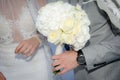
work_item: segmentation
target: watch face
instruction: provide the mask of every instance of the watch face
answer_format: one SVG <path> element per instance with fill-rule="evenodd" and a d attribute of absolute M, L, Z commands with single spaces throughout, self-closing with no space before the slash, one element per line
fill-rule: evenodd
<path fill-rule="evenodd" d="M 85 59 L 83 55 L 79 55 L 77 58 L 78 64 L 83 65 L 85 65 L 86 64 Z"/>

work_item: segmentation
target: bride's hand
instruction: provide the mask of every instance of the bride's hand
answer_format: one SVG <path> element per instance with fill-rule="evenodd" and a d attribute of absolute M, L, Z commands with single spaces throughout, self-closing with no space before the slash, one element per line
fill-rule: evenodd
<path fill-rule="evenodd" d="M 40 41 L 38 37 L 34 36 L 36 37 L 29 38 L 31 39 L 24 40 L 21 42 L 20 43 L 16 48 L 15 53 L 18 54 L 22 54 L 26 56 L 30 56 L 35 52 L 39 45 L 41 41 Z"/>
<path fill-rule="evenodd" d="M 0 71 L 0 80 L 6 80 L 6 79 L 2 73 Z"/>

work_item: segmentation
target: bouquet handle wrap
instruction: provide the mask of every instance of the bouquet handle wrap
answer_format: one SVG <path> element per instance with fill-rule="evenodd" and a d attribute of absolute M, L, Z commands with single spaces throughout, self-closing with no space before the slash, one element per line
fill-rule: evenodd
<path fill-rule="evenodd" d="M 63 44 L 59 44 L 61 43 L 57 44 L 56 51 L 55 50 L 55 55 L 58 55 L 62 53 L 63 51 Z M 58 70 L 53 72 L 55 75 L 61 71 L 62 70 Z M 56 61 L 55 59 L 54 61 Z M 55 67 L 57 67 L 56 65 Z M 61 80 L 62 80 L 62 79 L 61 78 Z"/>
<path fill-rule="evenodd" d="M 55 51 L 55 55 L 61 54 L 63 51 L 63 44 L 59 44 L 61 43 L 57 44 L 56 50 Z"/>

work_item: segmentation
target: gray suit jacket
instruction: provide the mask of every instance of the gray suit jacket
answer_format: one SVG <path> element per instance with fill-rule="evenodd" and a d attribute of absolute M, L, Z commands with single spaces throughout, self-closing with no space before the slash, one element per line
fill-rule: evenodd
<path fill-rule="evenodd" d="M 87 64 L 85 69 L 84 70 L 82 66 L 77 67 L 75 70 L 75 80 L 120 80 L 120 47 L 120 36 L 118 35 L 119 30 L 115 28 L 118 26 L 112 24 L 115 24 L 113 23 L 112 22 L 104 10 L 99 7 L 98 8 L 98 3 L 95 1 L 94 1 L 82 5 L 83 8 L 87 13 L 91 22 L 90 29 L 91 38 L 86 46 L 82 50 L 84 54 L 86 61 Z"/>

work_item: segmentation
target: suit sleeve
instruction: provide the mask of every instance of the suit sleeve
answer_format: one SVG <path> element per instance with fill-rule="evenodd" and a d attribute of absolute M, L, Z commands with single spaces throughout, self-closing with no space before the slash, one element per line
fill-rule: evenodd
<path fill-rule="evenodd" d="M 101 65 L 95 66 L 93 65 L 97 64 L 108 63 L 113 60 L 120 58 L 120 36 L 115 36 L 114 38 L 108 41 L 104 41 L 97 44 L 91 45 L 87 47 L 86 47 L 82 50 L 84 54 L 86 61 L 87 65 L 87 69 L 90 70 L 95 68 Z"/>

